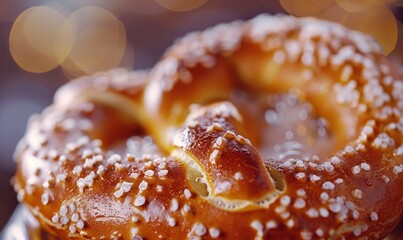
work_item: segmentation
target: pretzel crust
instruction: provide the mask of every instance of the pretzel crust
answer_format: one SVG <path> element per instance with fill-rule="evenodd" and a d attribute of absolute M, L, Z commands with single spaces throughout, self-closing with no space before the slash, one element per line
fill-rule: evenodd
<path fill-rule="evenodd" d="M 16 151 L 18 167 L 14 181 L 19 200 L 29 207 L 47 231 L 62 238 L 93 239 L 217 239 L 357 239 L 361 238 L 380 239 L 392 231 L 401 218 L 403 206 L 403 142 L 403 77 L 402 68 L 391 63 L 372 39 L 360 33 L 348 30 L 339 25 L 309 18 L 297 19 L 292 17 L 262 15 L 248 21 L 224 24 L 199 32 L 191 33 L 176 42 L 150 72 L 132 72 L 117 70 L 73 81 L 59 90 L 52 105 L 40 115 L 33 117 L 29 123 L 27 132 Z M 312 156 L 301 159 L 288 158 L 283 161 L 265 158 L 259 152 L 259 129 L 255 129 L 247 116 L 231 98 L 234 90 L 247 92 L 253 95 L 269 95 L 297 91 L 301 99 L 311 103 L 318 113 L 328 119 L 336 138 L 333 150 L 325 157 Z M 151 134 L 159 150 L 137 155 L 133 153 L 114 154 L 110 151 L 116 142 L 134 135 L 141 136 Z"/>

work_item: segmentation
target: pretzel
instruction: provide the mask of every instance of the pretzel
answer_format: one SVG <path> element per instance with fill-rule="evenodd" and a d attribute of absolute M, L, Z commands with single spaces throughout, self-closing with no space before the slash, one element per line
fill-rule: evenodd
<path fill-rule="evenodd" d="M 333 23 L 307 18 L 261 15 L 245 22 L 238 21 L 213 27 L 201 32 L 190 33 L 170 47 L 160 61 L 148 72 L 130 72 L 118 70 L 72 82 L 58 91 L 52 106 L 30 121 L 27 133 L 15 153 L 18 163 L 15 186 L 19 198 L 39 220 L 47 231 L 62 238 L 111 239 L 380 239 L 388 235 L 401 219 L 403 206 L 403 142 L 403 68 L 394 64 L 383 55 L 379 46 L 370 37 Z"/>

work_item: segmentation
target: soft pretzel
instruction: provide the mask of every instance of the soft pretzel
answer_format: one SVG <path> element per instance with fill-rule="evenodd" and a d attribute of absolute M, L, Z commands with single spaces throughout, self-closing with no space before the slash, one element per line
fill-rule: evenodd
<path fill-rule="evenodd" d="M 381 239 L 391 232 L 401 218 L 403 206 L 403 94 L 402 67 L 393 64 L 383 55 L 379 46 L 369 37 L 336 24 L 309 18 L 297 19 L 292 17 L 261 15 L 249 21 L 224 24 L 199 32 L 192 33 L 177 41 L 150 72 L 131 73 L 119 70 L 75 81 L 60 89 L 52 106 L 30 121 L 27 133 L 17 150 L 18 170 L 14 181 L 19 199 L 27 205 L 48 231 L 63 238 L 115 239 Z M 125 148 L 121 141 L 136 135 L 128 140 Z"/>

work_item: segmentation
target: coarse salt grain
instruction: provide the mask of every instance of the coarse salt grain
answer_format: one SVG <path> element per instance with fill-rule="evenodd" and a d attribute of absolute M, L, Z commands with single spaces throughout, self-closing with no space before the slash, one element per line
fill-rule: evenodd
<path fill-rule="evenodd" d="M 189 189 L 185 189 L 184 192 L 184 194 L 187 199 L 191 198 L 192 195 Z"/>
<path fill-rule="evenodd" d="M 209 228 L 209 233 L 212 238 L 218 238 L 220 234 L 220 230 L 216 228 Z"/>
<path fill-rule="evenodd" d="M 146 200 L 144 196 L 141 195 L 137 195 L 134 202 L 134 206 L 138 206 L 136 207 L 144 205 Z"/>
<path fill-rule="evenodd" d="M 332 182 L 328 181 L 327 181 L 322 184 L 322 188 L 326 190 L 332 190 L 336 187 L 335 186 Z"/>
<path fill-rule="evenodd" d="M 378 219 L 378 214 L 375 212 L 371 212 L 370 217 L 372 221 L 377 221 Z"/>

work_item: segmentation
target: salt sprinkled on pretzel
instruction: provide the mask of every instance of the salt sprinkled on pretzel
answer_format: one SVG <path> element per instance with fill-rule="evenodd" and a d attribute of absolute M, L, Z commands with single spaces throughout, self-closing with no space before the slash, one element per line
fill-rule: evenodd
<path fill-rule="evenodd" d="M 400 220 L 403 206 L 401 185 L 403 181 L 403 77 L 401 67 L 393 64 L 382 54 L 379 46 L 371 38 L 333 23 L 308 18 L 298 19 L 292 17 L 261 15 L 249 21 L 222 24 L 204 31 L 192 33 L 177 41 L 149 73 L 117 70 L 73 82 L 59 90 L 54 103 L 40 115 L 31 119 L 26 135 L 17 149 L 16 156 L 19 166 L 14 181 L 19 200 L 25 204 L 49 232 L 62 238 L 115 239 L 254 239 L 378 239 L 386 236 Z M 127 139 L 126 147 L 120 143 L 122 139 Z"/>

